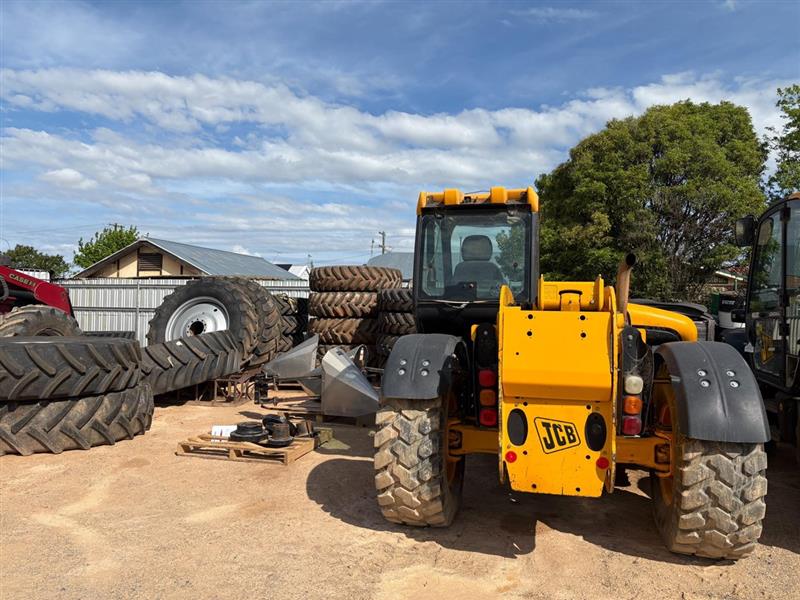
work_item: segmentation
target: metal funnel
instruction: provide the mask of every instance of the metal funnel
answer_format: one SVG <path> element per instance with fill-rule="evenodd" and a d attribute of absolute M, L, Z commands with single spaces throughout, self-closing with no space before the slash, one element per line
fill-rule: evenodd
<path fill-rule="evenodd" d="M 319 336 L 315 334 L 297 346 L 273 359 L 262 367 L 265 376 L 269 379 L 277 379 L 278 381 L 295 380 L 309 375 L 315 368 L 316 359 Z"/>
<path fill-rule="evenodd" d="M 322 411 L 324 415 L 351 417 L 358 417 L 376 413 L 379 405 L 379 395 L 359 368 L 345 351 L 338 347 L 332 349 L 325 354 L 322 361 Z"/>

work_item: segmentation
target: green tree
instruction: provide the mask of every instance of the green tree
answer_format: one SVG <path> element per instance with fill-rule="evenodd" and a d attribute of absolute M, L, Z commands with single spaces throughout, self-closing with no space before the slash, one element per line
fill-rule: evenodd
<path fill-rule="evenodd" d="M 139 231 L 135 226 L 125 227 L 115 223 L 94 234 L 93 238 L 85 242 L 81 237 L 78 243 L 78 250 L 74 257 L 75 264 L 83 268 L 87 268 L 137 240 L 139 236 Z"/>
<path fill-rule="evenodd" d="M 766 150 L 757 137 L 747 110 L 725 101 L 717 105 L 686 102 L 653 107 L 640 116 L 610 121 L 604 130 L 588 137 L 571 150 L 569 160 L 536 181 L 542 204 L 541 264 L 546 278 L 566 280 L 591 279 L 600 274 L 612 282 L 621 256 L 632 250 L 640 259 L 632 281 L 633 294 L 662 299 L 694 299 L 715 271 L 740 253 L 731 241 L 736 218 L 763 210 L 766 201 L 758 183 L 763 173 Z"/>
<path fill-rule="evenodd" d="M 776 158 L 776 170 L 768 179 L 766 183 L 766 191 L 771 201 L 779 200 L 796 191 L 800 190 L 800 84 L 796 84 L 789 87 L 777 90 L 778 98 L 776 105 L 781 111 L 784 122 L 782 129 L 778 131 L 773 128 L 769 128 L 769 132 L 765 138 L 765 142 Z"/>
<path fill-rule="evenodd" d="M 65 260 L 63 256 L 55 254 L 51 255 L 40 252 L 32 246 L 17 244 L 14 248 L 10 249 L 6 254 L 10 260 L 12 268 L 48 271 L 56 277 L 62 277 L 69 271 L 69 265 Z"/>

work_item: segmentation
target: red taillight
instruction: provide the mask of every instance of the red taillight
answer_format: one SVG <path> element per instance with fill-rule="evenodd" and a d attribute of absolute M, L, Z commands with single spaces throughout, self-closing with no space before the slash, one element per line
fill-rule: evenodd
<path fill-rule="evenodd" d="M 642 428 L 642 424 L 641 419 L 637 416 L 624 416 L 622 420 L 622 429 L 624 435 L 636 435 L 640 434 Z"/>
<path fill-rule="evenodd" d="M 511 463 L 515 462 L 517 458 L 517 454 L 513 451 L 510 451 L 506 452 L 505 457 L 506 462 Z"/>
<path fill-rule="evenodd" d="M 480 386 L 484 388 L 492 387 L 496 384 L 497 380 L 496 374 L 493 370 L 489 369 L 483 369 L 478 372 L 478 381 Z"/>
<path fill-rule="evenodd" d="M 597 469 L 598 468 L 603 470 L 608 468 L 610 464 L 608 459 L 605 457 L 599 457 L 596 462 Z"/>
<path fill-rule="evenodd" d="M 497 425 L 498 420 L 497 409 L 492 409 L 486 408 L 479 411 L 479 421 L 482 426 L 489 427 L 493 427 Z"/>

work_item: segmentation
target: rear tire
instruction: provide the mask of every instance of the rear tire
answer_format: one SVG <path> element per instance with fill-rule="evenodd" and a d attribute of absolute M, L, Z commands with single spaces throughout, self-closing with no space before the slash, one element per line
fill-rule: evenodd
<path fill-rule="evenodd" d="M 0 337 L 23 336 L 80 336 L 82 333 L 75 318 L 56 308 L 40 305 L 31 305 L 13 308 L 9 313 L 0 315 Z"/>
<path fill-rule="evenodd" d="M 413 313 L 414 309 L 413 294 L 412 289 L 402 288 L 382 289 L 378 294 L 379 311 L 384 312 L 404 312 Z"/>
<path fill-rule="evenodd" d="M 308 332 L 319 334 L 320 338 L 320 343 L 332 345 L 344 344 L 348 345 L 357 344 L 363 344 L 374 345 L 377 336 L 378 324 L 377 319 L 345 319 L 317 318 L 310 321 L 308 327 Z"/>
<path fill-rule="evenodd" d="M 347 318 L 364 318 L 377 316 L 378 296 L 373 292 L 315 292 L 310 295 L 309 302 L 309 313 L 316 317 Z"/>
<path fill-rule="evenodd" d="M 118 441 L 140 435 L 150 428 L 153 415 L 153 394 L 147 383 L 127 390 L 98 396 L 29 402 L 0 401 L 0 454 L 14 454 L 27 455 L 44 452 L 59 453 L 65 450 L 84 449 L 104 445 L 112 445 Z"/>
<path fill-rule="evenodd" d="M 250 299 L 255 307 L 258 321 L 256 343 L 246 365 L 252 367 L 260 365 L 270 361 L 276 356 L 278 340 L 281 334 L 282 319 L 278 305 L 267 289 L 254 281 L 244 278 L 235 278 L 231 280 L 241 285 L 249 295 Z"/>
<path fill-rule="evenodd" d="M 737 559 L 749 555 L 754 549 L 762 531 L 762 523 L 766 509 L 764 498 L 767 492 L 766 468 L 767 457 L 762 444 L 741 444 L 705 441 L 683 438 L 676 444 L 676 471 L 672 477 L 661 481 L 655 474 L 651 474 L 653 506 L 656 524 L 668 549 L 673 552 L 719 559 Z"/>
<path fill-rule="evenodd" d="M 382 312 L 379 318 L 379 328 L 382 333 L 397 335 L 403 335 L 412 334 L 417 332 L 414 315 L 410 313 L 388 312 Z"/>

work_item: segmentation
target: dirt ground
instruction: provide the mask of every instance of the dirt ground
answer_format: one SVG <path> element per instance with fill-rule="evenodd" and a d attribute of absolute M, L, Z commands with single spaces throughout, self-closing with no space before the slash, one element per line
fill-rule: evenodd
<path fill-rule="evenodd" d="M 208 429 L 211 424 L 235 423 L 260 411 L 249 405 L 223 408 L 180 406 L 157 408 L 152 429 L 145 436 L 87 452 L 0 458 L 0 598 L 242 598 L 319 599 L 522 598 L 800 598 L 800 474 L 787 448 L 770 460 L 767 518 L 761 545 L 754 555 L 733 564 L 676 556 L 664 550 L 652 523 L 649 498 L 635 484 L 600 500 L 524 495 L 509 492 L 498 484 L 492 457 L 477 457 L 468 461 L 463 506 L 455 524 L 446 530 L 404 528 L 384 521 L 375 505 L 373 489 L 371 434 L 369 429 L 334 424 L 335 441 L 288 467 L 177 457 L 174 452 L 177 441 Z"/>

